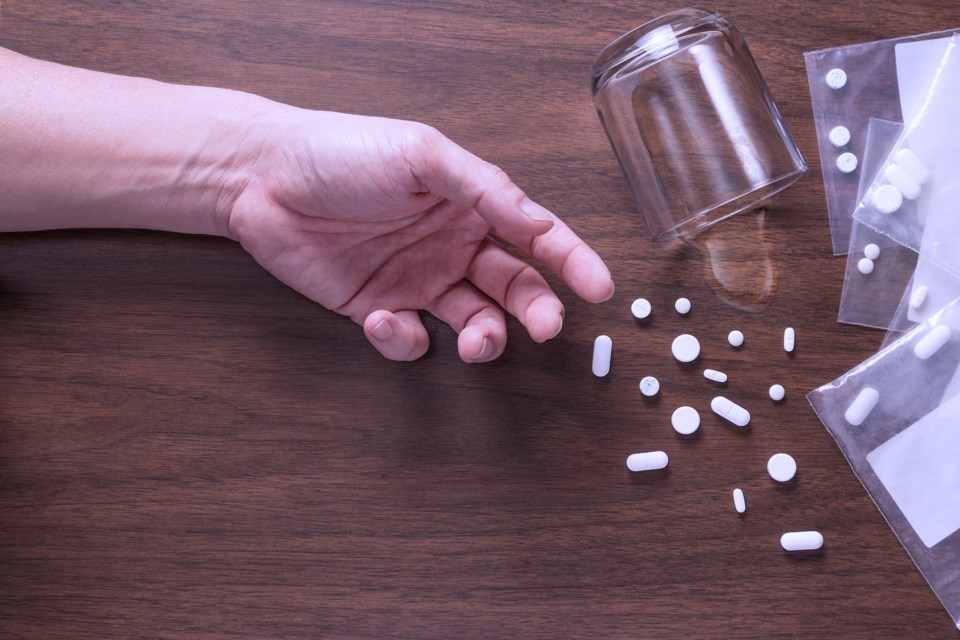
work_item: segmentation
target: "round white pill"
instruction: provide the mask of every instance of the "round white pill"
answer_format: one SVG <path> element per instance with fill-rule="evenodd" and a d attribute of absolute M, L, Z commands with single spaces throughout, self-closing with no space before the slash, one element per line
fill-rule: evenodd
<path fill-rule="evenodd" d="M 676 312 L 682 315 L 685 315 L 691 311 L 692 305 L 690 300 L 684 297 L 680 297 L 675 302 L 675 308 Z"/>
<path fill-rule="evenodd" d="M 784 399 L 785 395 L 785 390 L 783 386 L 779 384 L 773 384 L 769 389 L 769 395 L 772 400 L 778 402 Z"/>
<path fill-rule="evenodd" d="M 746 508 L 745 497 L 743 491 L 739 488 L 735 488 L 733 491 L 733 498 L 736 511 L 741 514 L 745 512 Z"/>
<path fill-rule="evenodd" d="M 836 161 L 836 166 L 842 173 L 846 173 L 848 174 L 853 172 L 857 169 L 858 163 L 857 156 L 850 152 L 845 152 L 838 157 Z"/>
<path fill-rule="evenodd" d="M 847 75 L 843 69 L 835 68 L 826 73 L 825 80 L 829 88 L 836 90 L 843 88 L 847 81 Z"/>
<path fill-rule="evenodd" d="M 767 467 L 768 472 L 771 477 L 778 482 L 787 482 L 795 476 L 797 469 L 797 465 L 793 457 L 784 453 L 777 453 L 768 460 Z"/>
<path fill-rule="evenodd" d="M 731 346 L 737 348 L 743 345 L 744 341 L 744 334 L 738 330 L 733 330 L 728 335 L 728 341 Z"/>
<path fill-rule="evenodd" d="M 653 397 L 660 391 L 660 384 L 657 378 L 653 376 L 646 376 L 640 380 L 639 387 L 641 393 L 647 397 Z"/>
<path fill-rule="evenodd" d="M 644 319 L 648 317 L 652 310 L 652 306 L 650 302 L 643 298 L 639 298 L 634 300 L 631 306 L 631 314 L 637 319 Z"/>
<path fill-rule="evenodd" d="M 872 197 L 872 201 L 875 208 L 880 212 L 886 214 L 891 214 L 899 210 L 903 203 L 903 195 L 898 188 L 892 185 L 886 184 L 879 187 L 874 193 Z"/>
<path fill-rule="evenodd" d="M 651 451 L 653 452 L 635 453 L 630 455 L 627 459 L 626 464 L 629 470 L 636 472 L 662 469 L 666 467 L 668 463 L 668 457 L 666 453 L 662 451 Z"/>
<path fill-rule="evenodd" d="M 863 250 L 864 256 L 872 260 L 877 260 L 880 255 L 880 249 L 878 245 L 871 243 L 865 246 Z"/>
<path fill-rule="evenodd" d="M 865 257 L 858 260 L 857 267 L 861 274 L 868 275 L 872 273 L 874 269 L 874 261 L 867 257 Z"/>
<path fill-rule="evenodd" d="M 685 363 L 691 362 L 699 356 L 700 352 L 700 343 L 693 335 L 687 334 L 682 334 L 674 339 L 671 347 L 673 355 L 678 361 Z"/>
<path fill-rule="evenodd" d="M 849 129 L 842 125 L 832 128 L 828 135 L 829 140 L 832 145 L 838 148 L 844 147 L 850 142 L 851 136 Z"/>
<path fill-rule="evenodd" d="M 822 534 L 816 531 L 797 531 L 784 533 L 781 538 L 781 545 L 784 550 L 789 551 L 807 551 L 818 550 L 823 546 L 824 540 Z"/>
<path fill-rule="evenodd" d="M 674 429 L 677 433 L 684 435 L 689 435 L 697 431 L 700 425 L 700 415 L 693 407 L 687 406 L 682 406 L 675 410 L 672 415 L 671 422 Z"/>

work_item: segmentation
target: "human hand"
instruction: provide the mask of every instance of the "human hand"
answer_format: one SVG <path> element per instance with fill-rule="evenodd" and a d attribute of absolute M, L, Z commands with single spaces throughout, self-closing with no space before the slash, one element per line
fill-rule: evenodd
<path fill-rule="evenodd" d="M 371 344 L 389 360 L 413 360 L 425 354 L 430 341 L 418 313 L 423 309 L 457 330 L 459 356 L 466 362 L 485 362 L 500 356 L 506 344 L 505 310 L 517 318 L 535 341 L 542 342 L 560 333 L 564 307 L 539 272 L 500 243 L 506 241 L 554 271 L 581 297 L 594 303 L 610 299 L 615 287 L 601 258 L 552 213 L 528 199 L 504 172 L 464 150 L 432 128 L 414 122 L 283 108 L 279 118 L 274 114 L 241 188 L 229 212 L 228 231 L 262 266 L 293 289 L 362 325 Z"/>

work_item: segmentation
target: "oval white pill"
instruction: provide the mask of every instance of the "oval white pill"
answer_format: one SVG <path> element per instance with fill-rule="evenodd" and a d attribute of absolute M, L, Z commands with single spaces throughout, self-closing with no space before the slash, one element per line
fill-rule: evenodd
<path fill-rule="evenodd" d="M 592 370 L 593 374 L 598 377 L 604 377 L 609 373 L 612 353 L 612 341 L 610 337 L 605 335 L 600 335 L 595 340 L 593 353 Z"/>
<path fill-rule="evenodd" d="M 738 330 L 733 330 L 728 335 L 728 341 L 731 346 L 737 348 L 743 345 L 744 341 L 744 334 Z"/>
<path fill-rule="evenodd" d="M 867 257 L 864 257 L 859 260 L 857 264 L 857 268 L 861 274 L 868 275 L 872 273 L 875 266 L 873 260 Z"/>
<path fill-rule="evenodd" d="M 857 156 L 850 152 L 845 152 L 838 157 L 836 161 L 836 166 L 842 173 L 846 173 L 848 174 L 853 172 L 857 169 L 858 163 Z"/>
<path fill-rule="evenodd" d="M 697 431 L 700 425 L 700 415 L 693 407 L 687 406 L 682 406 L 675 410 L 672 415 L 671 420 L 672 425 L 675 431 L 683 435 L 689 435 Z"/>
<path fill-rule="evenodd" d="M 847 127 L 840 125 L 831 129 L 828 135 L 828 139 L 832 145 L 838 148 L 844 147 L 850 142 L 851 136 L 849 129 Z"/>
<path fill-rule="evenodd" d="M 668 457 L 666 453 L 662 451 L 651 451 L 653 452 L 635 453 L 627 457 L 626 464 L 629 470 L 634 472 L 663 469 L 668 465 Z"/>
<path fill-rule="evenodd" d="M 869 387 L 864 387 L 848 407 L 845 416 L 846 421 L 853 426 L 858 426 L 862 424 L 878 403 L 879 397 L 879 393 L 876 389 Z"/>
<path fill-rule="evenodd" d="M 829 88 L 836 90 L 843 88 L 847 81 L 847 75 L 843 69 L 837 68 L 833 68 L 825 75 L 825 81 Z"/>
<path fill-rule="evenodd" d="M 655 396 L 660 391 L 660 384 L 657 378 L 653 376 L 647 376 L 640 380 L 639 387 L 640 391 L 644 396 L 651 397 Z"/>
<path fill-rule="evenodd" d="M 706 379 L 719 383 L 723 383 L 727 382 L 728 378 L 727 374 L 720 371 L 708 368 L 704 370 L 703 374 Z"/>
<path fill-rule="evenodd" d="M 899 189 L 893 185 L 885 184 L 876 189 L 872 197 L 872 201 L 875 208 L 880 212 L 886 214 L 891 214 L 899 210 L 903 202 L 903 195 Z"/>
<path fill-rule="evenodd" d="M 771 399 L 778 402 L 784 399 L 785 395 L 785 388 L 779 384 L 775 384 L 770 387 L 768 392 Z"/>
<path fill-rule="evenodd" d="M 631 306 L 631 314 L 637 319 L 644 319 L 648 317 L 652 310 L 652 306 L 650 302 L 643 298 L 639 298 L 634 300 Z"/>
<path fill-rule="evenodd" d="M 714 413 L 736 425 L 742 427 L 746 426 L 750 420 L 750 415 L 747 410 L 722 396 L 716 396 L 711 402 L 711 408 Z"/>
<path fill-rule="evenodd" d="M 795 476 L 797 469 L 797 465 L 793 457 L 785 453 L 777 453 L 768 460 L 767 467 L 768 472 L 771 477 L 778 482 L 787 482 Z"/>
<path fill-rule="evenodd" d="M 735 488 L 733 491 L 733 499 L 735 508 L 738 513 L 744 513 L 746 509 L 745 498 L 743 491 L 739 488 Z"/>
<path fill-rule="evenodd" d="M 823 546 L 824 540 L 823 535 L 816 531 L 797 531 L 782 534 L 780 543 L 783 549 L 787 551 L 801 551 L 818 550 Z"/>
<path fill-rule="evenodd" d="M 909 306 L 914 309 L 919 309 L 925 301 L 928 293 L 928 287 L 922 284 L 913 291 L 909 302 Z"/>
<path fill-rule="evenodd" d="M 795 330 L 791 327 L 787 327 L 784 332 L 784 337 L 783 342 L 785 352 L 793 352 L 795 345 Z"/>
<path fill-rule="evenodd" d="M 689 363 L 696 359 L 700 353 L 700 343 L 693 335 L 687 334 L 682 334 L 674 339 L 672 346 L 672 353 L 677 360 L 684 363 Z"/>
<path fill-rule="evenodd" d="M 675 302 L 675 308 L 676 312 L 682 315 L 685 315 L 691 311 L 692 305 L 691 301 L 684 297 L 680 297 Z"/>
<path fill-rule="evenodd" d="M 912 150 L 904 148 L 897 151 L 894 157 L 895 161 L 921 186 L 927 183 L 930 177 L 930 172 L 915 153 Z"/>
<path fill-rule="evenodd" d="M 926 360 L 932 356 L 950 340 L 952 333 L 950 327 L 945 324 L 938 324 L 929 331 L 914 346 L 914 353 L 919 359 Z"/>
<path fill-rule="evenodd" d="M 884 170 L 884 177 L 895 186 L 899 189 L 903 196 L 909 200 L 915 200 L 921 195 L 921 186 L 898 164 L 894 163 L 887 166 Z"/>
<path fill-rule="evenodd" d="M 880 255 L 880 249 L 878 245 L 871 243 L 865 246 L 863 250 L 864 256 L 874 261 L 878 259 Z"/>

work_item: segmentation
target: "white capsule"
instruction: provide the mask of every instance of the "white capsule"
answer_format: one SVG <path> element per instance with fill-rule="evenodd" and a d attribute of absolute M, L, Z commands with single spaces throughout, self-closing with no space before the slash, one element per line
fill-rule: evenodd
<path fill-rule="evenodd" d="M 864 255 L 868 258 L 875 261 L 879 258 L 880 254 L 880 250 L 879 246 L 873 243 L 870 243 L 865 246 L 863 250 Z"/>
<path fill-rule="evenodd" d="M 610 337 L 605 335 L 600 335 L 595 339 L 593 352 L 592 369 L 594 375 L 598 377 L 604 377 L 609 373 L 612 353 L 612 341 Z"/>
<path fill-rule="evenodd" d="M 930 177 L 930 172 L 915 153 L 909 149 L 903 148 L 896 152 L 894 157 L 896 162 L 921 186 L 925 185 L 928 181 Z"/>
<path fill-rule="evenodd" d="M 689 435 L 697 431 L 700 425 L 700 415 L 693 407 L 687 406 L 683 406 L 676 409 L 673 413 L 671 419 L 671 424 L 676 432 L 683 435 Z"/>
<path fill-rule="evenodd" d="M 784 533 L 781 538 L 781 545 L 784 550 L 789 551 L 807 551 L 818 550 L 823 546 L 824 540 L 822 534 L 816 531 L 797 531 Z"/>
<path fill-rule="evenodd" d="M 831 129 L 828 135 L 828 139 L 832 145 L 838 148 L 841 148 L 845 146 L 850 142 L 851 136 L 849 129 L 847 127 L 840 125 Z"/>
<path fill-rule="evenodd" d="M 660 384 L 657 378 L 653 376 L 647 376 L 640 380 L 639 387 L 640 391 L 644 396 L 651 397 L 655 396 L 660 391 Z"/>
<path fill-rule="evenodd" d="M 858 426 L 862 424 L 878 403 L 879 397 L 879 392 L 875 389 L 871 387 L 864 387 L 848 407 L 844 415 L 846 421 L 853 426 Z"/>
<path fill-rule="evenodd" d="M 785 453 L 777 453 L 768 460 L 767 469 L 770 476 L 775 480 L 782 483 L 787 482 L 795 476 L 797 469 L 797 465 L 793 457 Z"/>
<path fill-rule="evenodd" d="M 631 306 L 631 314 L 637 319 L 644 319 L 648 317 L 652 310 L 652 306 L 650 302 L 643 298 L 639 298 L 634 300 Z"/>
<path fill-rule="evenodd" d="M 745 512 L 746 508 L 745 497 L 743 491 L 739 488 L 735 488 L 733 491 L 733 499 L 735 508 L 737 512 L 741 514 Z"/>
<path fill-rule="evenodd" d="M 857 169 L 858 163 L 857 156 L 850 152 L 846 152 L 837 157 L 836 164 L 837 168 L 843 173 L 848 174 L 853 172 Z"/>
<path fill-rule="evenodd" d="M 864 257 L 859 260 L 857 264 L 857 268 L 861 274 L 868 275 L 872 273 L 875 266 L 873 260 L 867 257 Z"/>
<path fill-rule="evenodd" d="M 708 368 L 704 370 L 703 374 L 706 379 L 719 383 L 723 383 L 727 382 L 728 378 L 727 374 L 720 371 Z"/>
<path fill-rule="evenodd" d="M 791 327 L 787 327 L 784 332 L 784 336 L 783 341 L 784 350 L 789 353 L 794 351 L 795 343 L 795 330 Z"/>
<path fill-rule="evenodd" d="M 895 186 L 896 186 L 905 198 L 909 200 L 916 200 L 920 195 L 922 190 L 921 187 L 899 164 L 894 163 L 887 166 L 884 170 L 884 177 Z"/>
<path fill-rule="evenodd" d="M 691 311 L 692 305 L 691 301 L 684 297 L 680 297 L 675 302 L 675 308 L 676 312 L 682 315 L 685 315 Z"/>
<path fill-rule="evenodd" d="M 924 303 L 928 294 L 928 289 L 926 285 L 921 285 L 914 290 L 910 298 L 909 305 L 912 309 L 919 309 Z"/>
<path fill-rule="evenodd" d="M 722 396 L 716 396 L 711 402 L 711 408 L 714 413 L 736 425 L 742 427 L 746 426 L 750 420 L 750 415 L 747 410 Z"/>
<path fill-rule="evenodd" d="M 914 346 L 914 353 L 919 359 L 926 360 L 932 356 L 950 340 L 952 333 L 950 327 L 945 324 L 938 324 L 929 331 Z"/>
<path fill-rule="evenodd" d="M 693 335 L 687 334 L 683 334 L 674 339 L 672 346 L 672 353 L 677 360 L 684 363 L 689 363 L 696 359 L 700 353 L 700 343 Z"/>
<path fill-rule="evenodd" d="M 872 201 L 874 206 L 880 213 L 891 214 L 899 210 L 903 202 L 903 195 L 899 189 L 892 185 L 884 184 L 876 189 L 872 196 Z"/>
<path fill-rule="evenodd" d="M 636 472 L 663 469 L 668 465 L 668 457 L 666 453 L 662 451 L 651 451 L 653 452 L 635 453 L 627 457 L 626 464 L 629 470 Z"/>
<path fill-rule="evenodd" d="M 735 348 L 738 348 L 743 345 L 744 341 L 744 334 L 738 330 L 733 330 L 728 335 L 728 341 L 731 346 Z"/>
<path fill-rule="evenodd" d="M 843 69 L 835 68 L 826 73 L 825 80 L 829 88 L 836 90 L 843 88 L 847 81 L 847 75 Z"/>
<path fill-rule="evenodd" d="M 775 384 L 770 387 L 768 392 L 770 398 L 774 401 L 778 402 L 784 399 L 785 395 L 785 388 L 779 384 Z"/>

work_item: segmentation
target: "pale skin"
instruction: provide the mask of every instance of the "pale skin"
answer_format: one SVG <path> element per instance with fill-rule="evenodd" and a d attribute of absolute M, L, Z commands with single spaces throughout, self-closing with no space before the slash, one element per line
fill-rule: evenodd
<path fill-rule="evenodd" d="M 608 300 L 615 287 L 600 257 L 556 216 L 527 197 L 503 171 L 466 151 L 433 128 L 420 123 L 301 109 L 231 90 L 177 85 L 83 70 L 35 60 L 0 48 L 0 232 L 72 228 L 137 228 L 224 236 L 237 241 L 260 265 L 294 290 L 361 325 L 373 348 L 391 360 L 413 360 L 425 354 L 430 342 L 419 312 L 431 313 L 457 331 L 459 356 L 466 362 L 486 362 L 501 355 L 508 339 L 504 312 L 516 317 L 536 343 L 555 337 L 562 329 L 564 306 L 539 272 L 505 248 L 506 242 L 559 275 L 574 292 L 591 303 Z"/>

